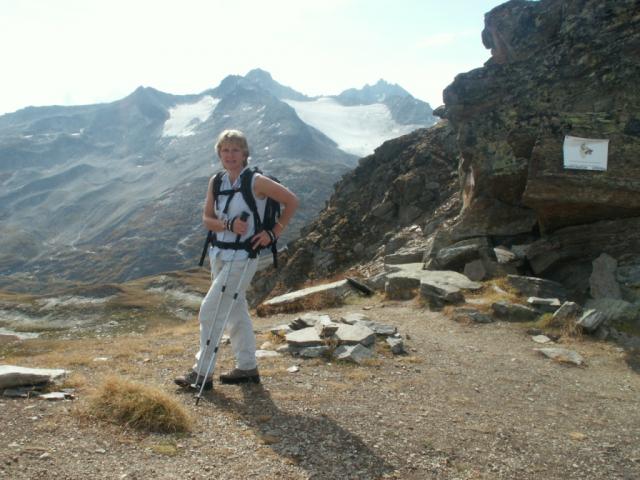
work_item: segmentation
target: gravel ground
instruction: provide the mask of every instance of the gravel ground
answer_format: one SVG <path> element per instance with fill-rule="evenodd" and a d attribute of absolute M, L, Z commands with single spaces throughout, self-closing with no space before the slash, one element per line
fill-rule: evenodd
<path fill-rule="evenodd" d="M 394 358 L 386 349 L 379 349 L 378 359 L 365 366 L 283 357 L 260 360 L 263 385 L 242 387 L 217 385 L 196 407 L 193 397 L 174 388 L 172 378 L 190 366 L 198 327 L 149 336 L 147 350 L 126 363 L 90 362 L 75 369 L 88 378 L 74 401 L 53 402 L 0 397 L 0 478 L 113 479 L 379 479 L 640 479 L 640 377 L 626 364 L 624 353 L 614 345 L 588 340 L 564 340 L 561 346 L 575 350 L 586 358 L 586 367 L 571 367 L 542 357 L 522 326 L 500 322 L 486 325 L 460 325 L 440 313 L 426 311 L 414 303 L 370 300 L 364 303 L 324 311 L 335 318 L 346 312 L 365 312 L 372 320 L 396 325 L 407 340 L 409 355 Z M 108 372 L 158 386 L 181 401 L 195 420 L 194 431 L 181 436 L 139 433 L 79 415 L 90 389 Z M 258 331 L 294 319 L 294 314 L 254 319 Z M 222 349 L 221 369 L 231 366 L 229 346 Z M 96 340 L 96 350 L 87 355 L 104 355 L 105 346 Z M 286 372 L 292 364 L 301 367 L 298 373 Z M 268 340 L 267 334 L 259 334 L 258 344 Z"/>

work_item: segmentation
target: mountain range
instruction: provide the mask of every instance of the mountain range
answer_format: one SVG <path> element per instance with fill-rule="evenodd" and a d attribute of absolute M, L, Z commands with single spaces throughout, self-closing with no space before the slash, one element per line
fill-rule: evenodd
<path fill-rule="evenodd" d="M 275 81 L 268 72 L 256 69 L 243 76 L 228 76 L 215 88 L 194 95 L 174 95 L 142 86 L 123 99 L 110 103 L 79 106 L 29 107 L 0 117 L 0 220 L 2 224 L 2 242 L 0 246 L 0 287 L 22 290 L 82 281 L 120 281 L 195 264 L 204 233 L 200 218 L 208 178 L 220 167 L 213 147 L 218 133 L 227 128 L 239 128 L 247 134 L 251 149 L 250 163 L 279 178 L 301 198 L 300 213 L 288 233 L 289 239 L 324 206 L 336 180 L 356 166 L 358 158 L 372 153 L 383 141 L 435 123 L 430 105 L 414 98 L 401 87 L 380 80 L 375 85 L 347 90 L 336 96 L 309 97 Z"/>

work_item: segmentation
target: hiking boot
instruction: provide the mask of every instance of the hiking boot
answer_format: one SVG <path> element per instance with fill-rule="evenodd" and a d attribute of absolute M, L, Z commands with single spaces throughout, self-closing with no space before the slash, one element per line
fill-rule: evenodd
<path fill-rule="evenodd" d="M 197 372 L 191 371 L 188 373 L 174 378 L 174 383 L 182 388 L 189 389 L 195 389 L 199 390 L 201 388 L 204 377 L 198 377 Z M 204 386 L 204 391 L 212 390 L 213 386 L 213 382 L 211 378 L 210 378 L 205 381 Z"/>
<path fill-rule="evenodd" d="M 234 384 L 253 383 L 257 384 L 260 383 L 260 378 L 257 367 L 253 369 L 247 370 L 243 370 L 236 368 L 230 372 L 220 375 L 220 379 L 221 383 L 226 384 Z"/>

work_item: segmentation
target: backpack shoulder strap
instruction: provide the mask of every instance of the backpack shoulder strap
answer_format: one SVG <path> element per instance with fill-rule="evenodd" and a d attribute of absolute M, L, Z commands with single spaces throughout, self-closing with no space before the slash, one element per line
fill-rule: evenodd
<path fill-rule="evenodd" d="M 214 205 L 214 209 L 216 208 L 219 194 L 220 194 L 222 179 L 225 172 L 223 171 L 218 171 L 214 177 L 213 182 L 212 189 Z"/>
<path fill-rule="evenodd" d="M 253 192 L 252 183 L 253 185 L 253 178 L 256 173 L 262 173 L 257 166 L 253 168 L 249 169 L 242 174 L 241 185 L 241 192 L 245 202 L 250 209 L 254 219 L 255 233 L 259 232 L 262 228 L 262 222 L 258 211 L 257 206 Z"/>

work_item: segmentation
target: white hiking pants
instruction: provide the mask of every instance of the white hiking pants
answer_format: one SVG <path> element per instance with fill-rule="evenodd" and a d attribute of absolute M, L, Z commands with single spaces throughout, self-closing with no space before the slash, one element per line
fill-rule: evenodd
<path fill-rule="evenodd" d="M 199 313 L 200 331 L 200 350 L 196 356 L 196 363 L 192 369 L 204 376 L 208 368 L 216 346 L 218 345 L 223 333 L 223 324 L 232 303 L 233 307 L 230 312 L 227 325 L 236 362 L 236 368 L 244 370 L 252 369 L 257 367 L 255 355 L 256 343 L 251 319 L 249 313 L 245 293 L 255 273 L 258 262 L 245 259 L 230 262 L 220 260 L 217 255 L 211 262 L 212 280 L 211 287 L 202 302 Z M 212 323 L 214 323 L 210 345 L 206 348 L 207 336 L 211 330 Z M 245 266 L 247 266 L 242 282 L 238 288 Z M 237 299 L 233 302 L 233 295 L 238 290 Z M 226 283 L 225 291 L 221 293 L 222 287 Z M 230 267 L 229 273 L 227 278 L 227 271 Z"/>

